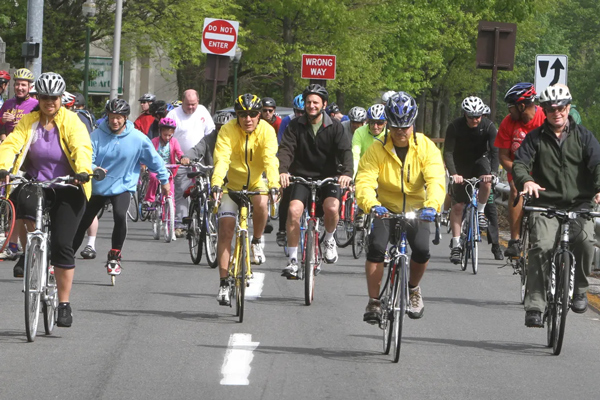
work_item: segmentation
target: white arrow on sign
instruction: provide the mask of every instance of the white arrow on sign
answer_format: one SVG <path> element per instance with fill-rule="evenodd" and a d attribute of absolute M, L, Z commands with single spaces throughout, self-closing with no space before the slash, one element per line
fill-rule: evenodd
<path fill-rule="evenodd" d="M 536 55 L 535 74 L 535 88 L 538 95 L 549 86 L 553 85 L 557 83 L 567 84 L 568 57 L 565 55 Z"/>

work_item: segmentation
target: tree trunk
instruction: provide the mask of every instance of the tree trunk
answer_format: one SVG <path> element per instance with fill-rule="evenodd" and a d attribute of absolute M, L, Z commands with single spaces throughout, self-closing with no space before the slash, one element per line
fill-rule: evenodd
<path fill-rule="evenodd" d="M 283 83 L 283 96 L 285 105 L 291 107 L 293 103 L 294 95 L 294 63 L 290 61 L 284 61 L 284 68 L 283 72 L 284 76 Z M 294 42 L 292 27 L 292 22 L 289 17 L 284 17 L 283 24 L 283 40 L 287 48 L 285 56 L 286 60 L 292 53 L 291 46 Z"/>
<path fill-rule="evenodd" d="M 339 107 L 343 114 L 349 110 L 345 110 L 345 94 L 339 89 L 337 90 L 336 91 L 336 103 Z"/>
<path fill-rule="evenodd" d="M 439 95 L 434 98 L 433 99 L 432 118 L 432 122 L 431 133 L 430 137 L 435 138 L 440 138 L 440 97 Z"/>
<path fill-rule="evenodd" d="M 444 90 L 440 107 L 440 126 L 441 130 L 440 133 L 440 137 L 445 138 L 446 130 L 448 125 L 449 107 L 448 108 L 449 101 L 449 97 L 448 93 Z"/>
<path fill-rule="evenodd" d="M 426 121 L 426 117 L 427 107 L 426 108 L 427 99 L 426 90 L 422 90 L 424 91 L 419 95 L 417 99 L 418 109 L 418 113 L 416 121 L 416 132 L 424 132 L 425 125 Z"/>

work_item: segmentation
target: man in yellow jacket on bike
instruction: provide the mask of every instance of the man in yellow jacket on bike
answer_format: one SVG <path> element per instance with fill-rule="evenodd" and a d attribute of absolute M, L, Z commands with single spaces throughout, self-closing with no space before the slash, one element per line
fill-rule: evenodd
<path fill-rule="evenodd" d="M 278 147 L 276 135 L 272 126 L 260 118 L 262 100 L 254 94 L 244 94 L 237 98 L 234 105 L 237 118 L 222 126 L 217 139 L 214 154 L 214 170 L 211 182 L 215 199 L 221 196 L 221 188 L 227 178 L 226 188 L 236 191 L 242 190 L 245 185 L 249 191 L 267 191 L 261 175 L 266 172 L 269 189 L 279 190 L 279 163 L 276 155 Z M 228 194 L 222 198 L 219 210 L 219 226 L 217 256 L 219 266 L 220 284 L 218 300 L 221 305 L 229 305 L 228 270 L 231 248 L 231 243 L 235 229 L 238 205 Z M 251 263 L 256 264 L 264 263 L 266 259 L 260 242 L 268 219 L 268 196 L 263 195 L 252 196 L 253 214 L 253 238 L 251 244 Z"/>
<path fill-rule="evenodd" d="M 413 125 L 418 112 L 417 104 L 411 96 L 403 92 L 398 92 L 387 101 L 385 110 L 389 133 L 382 142 L 376 141 L 360 159 L 356 181 L 356 195 L 359 207 L 366 212 L 374 211 L 375 216 L 382 216 L 389 212 L 398 213 L 420 210 L 420 219 L 412 222 L 407 231 L 407 239 L 412 251 L 410 265 L 410 276 L 409 281 L 410 301 L 409 318 L 422 318 L 424 307 L 419 284 L 427 266 L 429 258 L 429 221 L 433 221 L 445 198 L 445 171 L 440 151 L 433 142 L 421 133 L 413 132 Z M 389 222 L 375 217 L 370 237 L 365 268 L 370 299 L 364 314 L 364 321 L 374 324 L 379 323 L 381 316 L 379 293 L 382 278 L 385 253 L 390 234 L 394 229 Z"/>

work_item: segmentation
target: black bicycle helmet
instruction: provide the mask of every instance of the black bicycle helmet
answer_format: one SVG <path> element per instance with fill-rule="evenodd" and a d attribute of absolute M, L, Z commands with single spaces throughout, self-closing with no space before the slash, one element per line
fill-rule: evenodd
<path fill-rule="evenodd" d="M 107 113 L 123 115 L 127 117 L 130 113 L 130 107 L 126 100 L 116 98 L 111 100 L 107 104 L 105 108 Z"/>
<path fill-rule="evenodd" d="M 508 90 L 503 100 L 508 104 L 516 104 L 523 103 L 528 104 L 533 102 L 537 94 L 534 85 L 530 83 L 526 82 L 522 82 L 516 84 Z"/>
<path fill-rule="evenodd" d="M 326 88 L 318 84 L 312 84 L 308 86 L 307 86 L 305 90 L 303 91 L 302 96 L 305 103 L 308 95 L 315 94 L 321 97 L 324 103 L 328 101 L 328 92 Z"/>
<path fill-rule="evenodd" d="M 276 103 L 274 99 L 269 97 L 263 97 L 262 100 L 263 107 L 271 107 L 276 108 Z"/>
<path fill-rule="evenodd" d="M 156 100 L 156 96 L 155 95 L 150 93 L 147 93 L 143 95 L 137 100 L 140 102 L 153 102 Z"/>
<path fill-rule="evenodd" d="M 331 103 L 331 104 L 327 106 L 326 110 L 327 114 L 334 114 L 341 113 L 339 106 L 335 103 Z"/>
<path fill-rule="evenodd" d="M 234 111 L 259 111 L 263 108 L 263 104 L 260 98 L 253 94 L 247 93 L 239 96 L 236 100 L 234 106 Z"/>
<path fill-rule="evenodd" d="M 85 106 L 86 103 L 85 100 L 84 96 L 80 93 L 77 92 L 72 94 L 75 96 L 75 100 L 74 105 L 77 106 Z"/>
<path fill-rule="evenodd" d="M 157 116 L 159 113 L 161 117 L 165 115 L 168 111 L 167 103 L 165 101 L 161 100 L 157 100 L 153 102 L 152 102 L 149 107 L 149 113 L 153 116 Z"/>

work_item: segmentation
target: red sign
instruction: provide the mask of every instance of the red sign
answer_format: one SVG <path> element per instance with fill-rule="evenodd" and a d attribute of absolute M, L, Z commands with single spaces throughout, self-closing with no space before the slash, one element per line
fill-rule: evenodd
<path fill-rule="evenodd" d="M 235 55 L 239 24 L 238 22 L 225 20 L 206 18 L 203 31 L 201 51 L 205 53 L 227 56 Z"/>
<path fill-rule="evenodd" d="M 336 55 L 319 55 L 303 54 L 302 59 L 301 77 L 304 79 L 313 79 L 334 80 L 336 75 Z"/>

